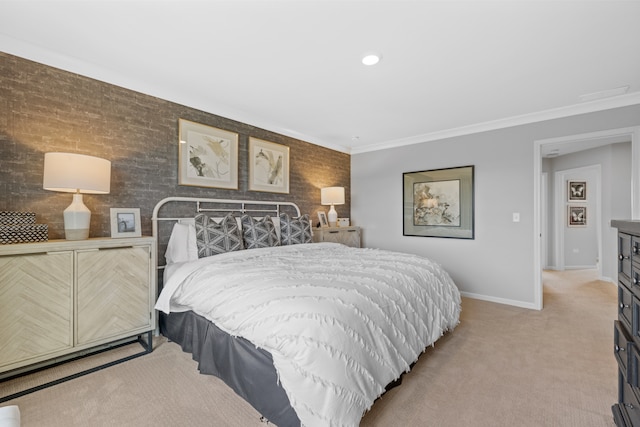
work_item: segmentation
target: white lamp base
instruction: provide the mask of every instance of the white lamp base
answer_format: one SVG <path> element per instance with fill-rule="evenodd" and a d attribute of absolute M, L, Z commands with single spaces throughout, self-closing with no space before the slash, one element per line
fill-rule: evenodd
<path fill-rule="evenodd" d="M 73 201 L 64 211 L 64 218 L 65 236 L 66 240 L 83 240 L 88 239 L 89 234 L 91 211 L 84 205 L 82 195 L 82 194 L 76 192 L 73 196 Z"/>
<path fill-rule="evenodd" d="M 332 204 L 330 209 L 328 213 L 328 221 L 330 226 L 332 227 L 336 227 L 337 225 L 337 219 L 338 215 L 333 204 Z"/>

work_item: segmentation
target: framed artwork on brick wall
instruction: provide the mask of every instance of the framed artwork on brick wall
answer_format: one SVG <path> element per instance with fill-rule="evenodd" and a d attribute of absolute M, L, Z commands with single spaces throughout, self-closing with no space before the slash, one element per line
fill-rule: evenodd
<path fill-rule="evenodd" d="M 266 141 L 255 138 L 249 138 L 249 190 L 254 191 L 260 191 L 278 193 L 289 193 L 289 147 L 287 146 Z"/>
<path fill-rule="evenodd" d="M 238 189 L 238 134 L 182 119 L 179 119 L 179 185 L 186 185 L 230 189 Z"/>

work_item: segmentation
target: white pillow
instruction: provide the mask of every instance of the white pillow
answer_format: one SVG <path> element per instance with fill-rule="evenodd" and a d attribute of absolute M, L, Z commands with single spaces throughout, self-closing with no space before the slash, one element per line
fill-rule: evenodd
<path fill-rule="evenodd" d="M 193 261 L 198 259 L 195 226 L 187 223 L 177 222 L 174 226 L 169 240 L 165 254 L 166 264 L 189 261 Z"/>

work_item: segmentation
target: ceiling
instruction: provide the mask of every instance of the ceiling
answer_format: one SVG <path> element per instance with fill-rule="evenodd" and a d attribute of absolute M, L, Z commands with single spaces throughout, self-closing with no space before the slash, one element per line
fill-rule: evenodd
<path fill-rule="evenodd" d="M 0 0 L 0 51 L 2 51 L 348 153 L 356 153 L 438 139 L 575 114 L 640 103 L 640 1 L 347 1 L 315 0 L 151 1 L 64 1 Z M 382 55 L 382 60 L 375 66 L 364 66 L 360 59 L 370 51 Z M 626 93 L 612 96 L 616 89 L 627 87 Z"/>

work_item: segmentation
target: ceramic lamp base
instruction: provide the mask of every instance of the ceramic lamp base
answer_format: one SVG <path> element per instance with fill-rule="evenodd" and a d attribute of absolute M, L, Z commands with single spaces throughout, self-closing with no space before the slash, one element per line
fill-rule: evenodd
<path fill-rule="evenodd" d="M 89 235 L 91 212 L 83 203 L 82 194 L 78 193 L 75 193 L 71 204 L 64 210 L 65 240 L 83 240 L 88 239 Z"/>
<path fill-rule="evenodd" d="M 337 225 L 337 219 L 338 215 L 333 204 L 332 204 L 330 209 L 328 213 L 328 221 L 330 226 L 332 227 L 336 227 Z"/>

